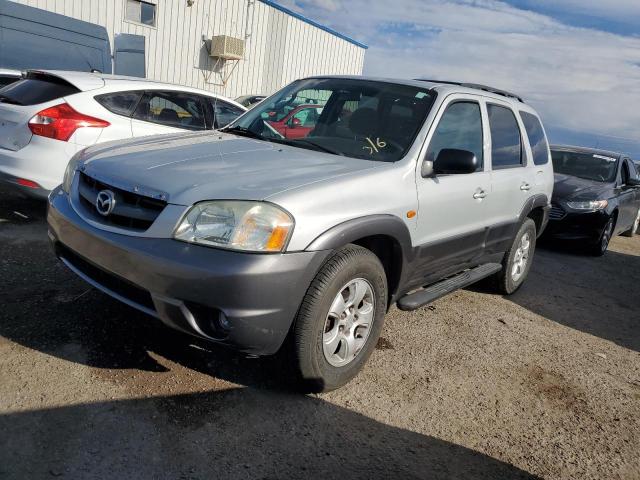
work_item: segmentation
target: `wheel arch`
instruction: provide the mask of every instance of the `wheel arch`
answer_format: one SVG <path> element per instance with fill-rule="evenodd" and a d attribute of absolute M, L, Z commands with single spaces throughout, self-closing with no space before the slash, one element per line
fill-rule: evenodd
<path fill-rule="evenodd" d="M 536 194 L 528 199 L 521 211 L 519 218 L 519 223 L 521 223 L 527 218 L 531 218 L 534 222 L 536 226 L 536 236 L 539 237 L 543 233 L 548 221 L 548 213 L 551 207 L 547 195 L 543 194 Z"/>
<path fill-rule="evenodd" d="M 380 260 L 384 268 L 387 278 L 389 298 L 389 305 L 392 304 L 403 282 L 408 270 L 408 263 L 412 257 L 413 251 L 409 229 L 401 219 L 393 215 L 370 215 L 349 220 L 331 228 L 321 234 L 309 244 L 305 250 L 312 251 L 337 249 L 349 244 L 359 245 L 373 252 Z"/>

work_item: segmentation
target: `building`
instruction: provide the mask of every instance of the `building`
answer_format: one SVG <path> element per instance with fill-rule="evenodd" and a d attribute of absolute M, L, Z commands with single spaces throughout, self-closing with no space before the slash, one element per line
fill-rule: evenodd
<path fill-rule="evenodd" d="M 146 76 L 154 80 L 180 84 L 217 92 L 232 98 L 244 94 L 271 93 L 295 79 L 318 74 L 361 74 L 363 67 L 366 46 L 268 0 L 14 0 L 19 3 L 76 18 L 106 27 L 113 46 L 115 35 L 123 33 L 144 37 Z"/>

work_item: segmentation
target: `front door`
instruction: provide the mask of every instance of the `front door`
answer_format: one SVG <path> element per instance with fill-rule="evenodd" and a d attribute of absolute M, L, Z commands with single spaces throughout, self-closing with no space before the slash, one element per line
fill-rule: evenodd
<path fill-rule="evenodd" d="M 485 132 L 481 107 L 479 98 L 472 95 L 451 95 L 442 106 L 434 123 L 436 127 L 432 130 L 424 158 L 435 163 L 441 149 L 457 149 L 473 152 L 481 165 L 475 173 L 442 175 L 425 178 L 420 174 L 422 162 L 418 162 L 416 177 L 419 208 L 416 234 L 419 252 L 416 262 L 416 273 L 421 273 L 433 281 L 435 276 L 445 276 L 477 261 L 483 255 L 485 234 L 488 226 L 487 205 L 491 191 L 490 173 L 484 161 Z"/>

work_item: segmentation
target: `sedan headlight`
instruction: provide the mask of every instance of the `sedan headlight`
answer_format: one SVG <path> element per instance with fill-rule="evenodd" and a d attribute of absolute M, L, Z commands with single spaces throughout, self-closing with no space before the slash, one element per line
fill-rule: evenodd
<path fill-rule="evenodd" d="M 567 205 L 571 208 L 577 210 L 600 210 L 605 209 L 608 205 L 608 200 L 597 200 L 595 201 L 568 202 L 567 201 Z"/>
<path fill-rule="evenodd" d="M 194 205 L 183 218 L 173 234 L 175 239 L 193 243 L 243 251 L 258 252 L 279 252 L 284 250 L 293 230 L 294 222 L 291 216 L 287 212 L 272 204 L 264 202 L 246 201 L 206 201 Z"/>

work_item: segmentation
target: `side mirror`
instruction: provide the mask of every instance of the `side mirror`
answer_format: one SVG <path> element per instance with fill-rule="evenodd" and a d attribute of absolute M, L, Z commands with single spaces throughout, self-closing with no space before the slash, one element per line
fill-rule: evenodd
<path fill-rule="evenodd" d="M 466 174 L 476 172 L 480 164 L 474 153 L 465 150 L 455 149 L 442 149 L 439 153 L 433 165 L 433 174 Z"/>
<path fill-rule="evenodd" d="M 628 179 L 626 186 L 631 187 L 640 187 L 640 179 L 638 178 L 633 178 L 633 177 Z"/>
<path fill-rule="evenodd" d="M 292 120 L 291 125 L 293 127 L 297 127 L 301 126 L 301 120 L 298 118 L 294 117 Z"/>

